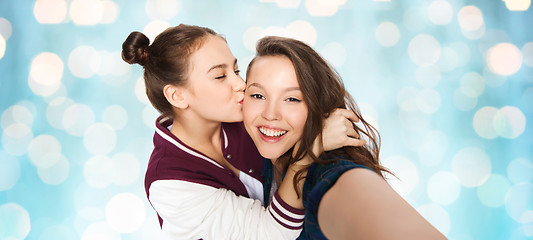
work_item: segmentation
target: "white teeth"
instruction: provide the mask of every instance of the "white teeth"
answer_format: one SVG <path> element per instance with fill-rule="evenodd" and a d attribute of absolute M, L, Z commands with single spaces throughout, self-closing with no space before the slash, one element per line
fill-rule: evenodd
<path fill-rule="evenodd" d="M 262 127 L 259 128 L 259 129 L 261 133 L 267 136 L 271 137 L 284 135 L 287 131 L 283 130 L 275 130 Z"/>

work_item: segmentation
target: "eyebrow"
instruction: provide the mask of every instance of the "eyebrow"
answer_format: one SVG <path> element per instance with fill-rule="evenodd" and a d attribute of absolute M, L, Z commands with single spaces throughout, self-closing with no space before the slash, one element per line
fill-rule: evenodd
<path fill-rule="evenodd" d="M 265 89 L 261 84 L 257 83 L 252 83 L 246 88 L 255 87 L 265 90 L 263 89 Z M 285 92 L 294 91 L 300 91 L 300 88 L 298 87 L 289 87 L 285 89 Z"/>
<path fill-rule="evenodd" d="M 216 69 L 221 68 L 225 68 L 229 65 L 225 64 L 220 64 L 213 66 L 206 72 L 208 73 L 213 70 Z M 237 59 L 235 58 L 233 66 L 236 66 L 237 64 Z"/>

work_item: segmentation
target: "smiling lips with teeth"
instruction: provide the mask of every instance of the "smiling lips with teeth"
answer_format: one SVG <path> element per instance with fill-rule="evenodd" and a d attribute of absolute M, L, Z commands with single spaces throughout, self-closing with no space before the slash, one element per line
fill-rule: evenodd
<path fill-rule="evenodd" d="M 260 133 L 261 138 L 265 141 L 273 143 L 278 141 L 289 131 L 279 129 L 275 129 L 262 126 L 258 128 Z"/>

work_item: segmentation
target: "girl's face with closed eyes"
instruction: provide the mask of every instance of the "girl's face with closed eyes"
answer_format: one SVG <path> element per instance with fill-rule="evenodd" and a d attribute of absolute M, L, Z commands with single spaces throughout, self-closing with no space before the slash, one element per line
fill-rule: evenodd
<path fill-rule="evenodd" d="M 290 149 L 300 141 L 306 121 L 308 112 L 307 104 L 304 102 L 303 95 L 300 89 L 294 67 L 291 61 L 286 56 L 263 56 L 255 59 L 253 65 L 249 70 L 243 106 L 243 118 L 246 129 L 253 140 L 261 155 L 274 161 Z"/>
<path fill-rule="evenodd" d="M 190 66 L 189 79 L 187 91 L 188 104 L 188 108 L 192 109 L 200 118 L 216 122 L 238 122 L 242 121 L 242 105 L 245 83 L 239 74 L 239 69 L 237 64 L 237 60 L 233 55 L 226 42 L 223 38 L 216 36 L 210 36 L 203 41 L 205 41 L 200 48 L 191 55 L 190 60 Z"/>

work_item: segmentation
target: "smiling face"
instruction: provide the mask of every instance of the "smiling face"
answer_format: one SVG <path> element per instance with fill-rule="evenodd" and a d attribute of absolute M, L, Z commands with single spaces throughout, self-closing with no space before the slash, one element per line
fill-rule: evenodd
<path fill-rule="evenodd" d="M 255 59 L 252 66 L 249 70 L 243 108 L 243 119 L 246 129 L 253 140 L 261 155 L 274 161 L 281 156 L 301 140 L 302 135 L 308 112 L 307 106 L 303 99 L 303 95 L 300 89 L 294 67 L 291 61 L 286 56 L 264 56 Z"/>
<path fill-rule="evenodd" d="M 201 47 L 191 55 L 190 60 L 191 69 L 189 73 L 188 86 L 188 95 L 189 99 L 188 104 L 189 108 L 202 118 L 209 121 L 220 122 L 237 122 L 242 121 L 242 102 L 244 94 L 245 83 L 239 74 L 239 71 L 236 58 L 234 57 L 227 44 L 221 37 L 215 36 L 209 36 L 204 41 Z"/>

